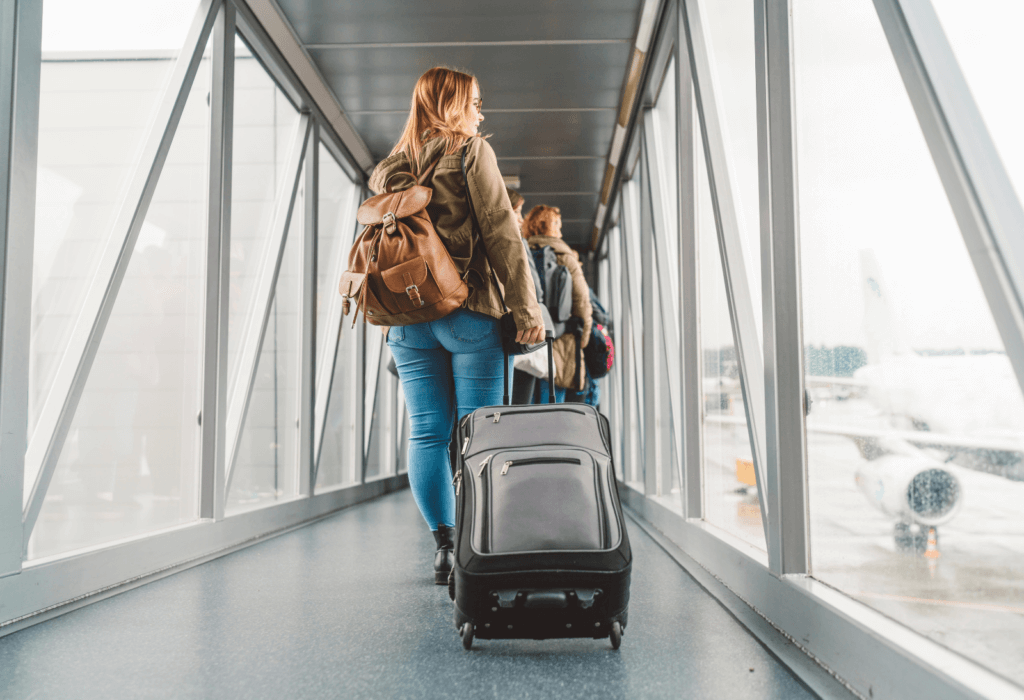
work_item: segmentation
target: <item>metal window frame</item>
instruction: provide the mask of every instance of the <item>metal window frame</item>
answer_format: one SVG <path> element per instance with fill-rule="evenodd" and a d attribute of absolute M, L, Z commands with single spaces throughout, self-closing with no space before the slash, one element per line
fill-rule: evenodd
<path fill-rule="evenodd" d="M 810 572 L 810 536 L 806 449 L 802 321 L 796 168 L 796 148 L 791 5 L 789 0 L 755 0 L 754 7 L 758 155 L 761 244 L 765 411 L 765 459 L 769 513 L 767 535 L 770 569 L 776 575 L 805 574 Z"/>
<path fill-rule="evenodd" d="M 765 467 L 775 484 L 765 483 L 769 502 L 771 556 L 707 522 L 678 513 L 632 488 L 619 489 L 625 503 L 686 553 L 676 558 L 699 579 L 707 581 L 713 592 L 757 636 L 790 665 L 813 690 L 826 697 L 848 697 L 850 691 L 875 698 L 920 696 L 1024 698 L 1023 689 L 989 670 L 800 571 L 807 568 L 806 491 L 802 424 L 794 434 L 777 436 L 771 457 L 766 449 Z M 799 305 L 799 256 L 793 126 L 791 29 L 788 0 L 758 0 L 755 16 L 759 129 L 759 179 L 763 236 L 762 264 L 769 273 L 764 281 L 765 351 L 773 356 L 763 375 L 773 386 L 772 404 L 768 406 L 776 432 L 803 418 Z M 710 58 L 701 44 L 690 45 L 692 78 L 710 178 L 712 161 L 725 163 L 708 149 L 708 125 L 715 125 L 699 99 L 700 63 L 709 74 Z M 681 304 L 694 306 L 681 311 L 685 323 L 680 332 L 699 331 L 695 294 L 687 295 L 681 288 Z M 682 283 L 695 276 L 686 274 L 687 264 L 695 271 L 698 251 L 687 246 L 694 239 L 683 234 L 681 245 Z M 681 44 L 689 39 L 686 8 L 698 5 L 700 0 L 678 0 Z M 693 184 L 682 155 L 679 160 L 681 191 Z M 920 12 L 919 0 L 876 0 L 876 5 L 913 3 Z M 687 87 L 680 71 L 677 97 L 685 101 Z M 694 145 L 680 133 L 679 149 Z M 678 114 L 677 128 L 685 129 L 685 113 Z M 698 348 L 697 335 L 682 345 Z M 645 343 L 653 340 L 645 328 Z"/>
<path fill-rule="evenodd" d="M 24 537 L 22 520 L 25 451 L 27 447 L 27 416 L 31 321 L 32 278 L 35 213 L 42 20 L 41 4 L 22 0 L 0 0 L 0 282 L 2 286 L 2 307 L 0 311 L 0 435 L 4 435 L 0 443 L 0 577 L 21 573 Z"/>
<path fill-rule="evenodd" d="M 300 252 L 302 269 L 300 277 L 301 300 L 298 385 L 298 457 L 299 495 L 311 495 L 314 487 L 316 466 L 314 455 L 314 415 L 316 395 L 315 385 L 317 354 L 316 342 L 317 330 L 317 272 L 319 260 L 318 254 L 319 168 L 319 128 L 315 118 L 310 125 L 305 155 L 303 235 Z"/>
<path fill-rule="evenodd" d="M 86 294 L 83 305 L 62 357 L 26 452 L 26 470 L 38 465 L 32 487 L 25 496 L 23 519 L 23 543 L 26 550 L 86 383 L 94 360 L 154 194 L 168 153 L 215 22 L 222 0 L 200 0 L 181 53 L 176 61 L 150 131 L 146 138 L 118 214 Z"/>
<path fill-rule="evenodd" d="M 661 409 L 665 378 L 660 371 L 658 353 L 662 332 L 658 317 L 657 274 L 655 244 L 656 228 L 650 195 L 652 175 L 646 153 L 647 130 L 641 130 L 640 183 L 639 192 L 640 226 L 635 235 L 639 238 L 640 246 L 639 262 L 641 267 L 639 303 L 643 337 L 640 347 L 642 384 L 644 390 L 640 410 L 644 425 L 644 437 L 642 443 L 642 451 L 644 470 L 643 480 L 646 496 L 661 496 L 659 468 L 664 462 L 664 432 L 661 428 Z"/>
<path fill-rule="evenodd" d="M 220 9 L 213 33 L 213 57 L 211 89 L 211 123 L 204 336 L 203 385 L 202 409 L 200 414 L 201 440 L 200 517 L 220 520 L 224 518 L 226 473 L 226 423 L 229 315 L 232 169 L 233 156 L 235 12 L 233 3 L 225 2 Z"/>
<path fill-rule="evenodd" d="M 763 363 L 752 298 L 742 251 L 742 244 L 728 160 L 716 96 L 716 87 L 704 26 L 702 0 L 681 0 L 682 21 L 685 31 L 694 96 L 697 106 L 726 291 L 745 407 L 763 527 L 767 539 L 770 512 L 765 492 L 765 419 Z M 772 542 L 765 542 L 770 550 Z M 769 552 L 770 557 L 778 555 Z"/>
<path fill-rule="evenodd" d="M 261 310 L 258 316 L 250 316 L 239 346 L 237 365 L 237 377 L 227 403 L 226 426 L 228 457 L 226 464 L 225 499 L 229 496 L 247 415 L 256 379 L 263 343 L 276 295 L 276 288 L 304 166 L 304 155 L 309 144 L 313 123 L 308 113 L 301 113 L 296 125 L 281 181 L 278 187 L 270 230 L 254 289 L 253 308 Z"/>
<path fill-rule="evenodd" d="M 679 335 L 681 350 L 681 372 L 682 470 L 683 516 L 700 520 L 704 515 L 702 396 L 702 363 L 700 324 L 699 262 L 697 240 L 696 198 L 697 194 L 695 158 L 693 85 L 688 57 L 689 51 L 681 3 L 677 1 L 673 9 L 677 16 L 675 41 L 676 89 L 677 108 L 676 112 L 677 174 L 679 217 Z"/>
<path fill-rule="evenodd" d="M 81 317 L 78 332 L 91 323 L 91 332 L 81 355 L 91 361 L 126 267 L 211 34 L 214 46 L 211 104 L 206 296 L 205 304 L 201 426 L 200 503 L 195 521 L 42 559 L 22 563 L 31 529 L 23 520 L 27 512 L 33 520 L 39 509 L 52 470 L 37 475 L 34 492 L 26 501 L 21 492 L 27 439 L 16 439 L 26 433 L 30 311 L 31 285 L 38 131 L 42 20 L 41 3 L 21 0 L 0 0 L 0 36 L 17 37 L 0 45 L 0 131 L 4 136 L 0 158 L 0 227 L 5 307 L 2 320 L 0 420 L 6 436 L 0 445 L 0 479 L 5 480 L 0 509 L 0 636 L 242 547 L 347 506 L 407 486 L 406 476 L 380 479 L 371 484 L 351 483 L 316 496 L 301 495 L 272 506 L 224 518 L 223 508 L 228 489 L 225 466 L 226 398 L 226 347 L 231 197 L 234 43 L 237 30 L 249 43 L 261 29 L 237 22 L 235 0 L 202 0 L 129 186 L 106 258 L 111 275 L 97 274 L 93 283 L 106 291 Z M 304 307 L 307 330 L 313 291 L 305 288 L 315 281 L 315 250 L 311 275 L 308 249 L 304 251 Z M 269 72 L 301 99 L 308 97 L 292 73 L 275 69 Z M 270 69 L 280 58 L 259 41 L 250 43 L 254 56 Z M 77 402 L 88 374 L 88 363 L 79 365 L 67 397 Z M 325 126 L 319 134 L 333 155 L 340 151 L 338 135 Z M 354 391 L 361 396 L 366 377 L 353 369 Z M 303 350 L 304 374 L 315 361 L 315 348 Z M 76 407 L 65 401 L 64 434 Z M 299 400 L 313 402 L 312 386 L 304 386 Z M 352 177 L 353 165 L 339 158 L 342 169 Z M 300 154 L 293 182 L 297 184 L 303 161 Z M 314 116 L 301 118 L 312 133 Z M 364 334 L 357 334 L 361 365 Z M 8 230 L 19 230 L 19 237 L 5 237 Z M 310 189 L 318 186 L 315 168 Z M 60 446 L 51 441 L 55 459 Z"/>

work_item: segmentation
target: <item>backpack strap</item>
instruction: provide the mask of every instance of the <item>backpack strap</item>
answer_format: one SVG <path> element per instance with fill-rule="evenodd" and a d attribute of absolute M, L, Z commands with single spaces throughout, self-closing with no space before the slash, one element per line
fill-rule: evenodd
<path fill-rule="evenodd" d="M 385 180 L 383 186 L 384 192 L 390 193 L 393 191 L 388 188 L 388 184 L 393 177 L 400 174 L 407 174 L 411 176 L 415 179 L 416 184 L 422 186 L 427 180 L 429 176 L 434 170 L 443 156 L 443 154 L 432 163 L 417 177 L 411 168 L 407 171 L 402 170 L 391 173 Z"/>
<path fill-rule="evenodd" d="M 436 159 L 420 176 L 416 181 L 418 185 L 422 186 L 427 181 L 428 177 L 434 170 L 439 163 L 442 156 Z"/>

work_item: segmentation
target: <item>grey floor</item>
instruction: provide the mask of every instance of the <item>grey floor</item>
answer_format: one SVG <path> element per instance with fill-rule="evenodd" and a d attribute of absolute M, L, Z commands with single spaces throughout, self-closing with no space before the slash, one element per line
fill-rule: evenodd
<path fill-rule="evenodd" d="M 472 652 L 463 651 L 452 622 L 452 607 L 444 588 L 431 583 L 432 542 L 408 490 L 346 510 L 318 523 L 70 613 L 0 639 L 0 697 L 4 700 L 155 698 L 289 698 L 729 698 L 812 698 L 812 694 L 636 526 L 630 530 L 635 558 L 628 632 L 618 653 L 605 640 L 477 641 Z"/>

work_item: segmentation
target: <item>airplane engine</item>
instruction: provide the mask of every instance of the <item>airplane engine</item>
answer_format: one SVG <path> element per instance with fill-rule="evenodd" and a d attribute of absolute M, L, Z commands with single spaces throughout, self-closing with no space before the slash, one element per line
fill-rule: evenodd
<path fill-rule="evenodd" d="M 885 514 L 905 522 L 914 522 L 926 527 L 934 527 L 950 521 L 956 514 L 962 504 L 962 488 L 955 475 L 934 461 L 915 456 L 889 454 L 864 463 L 857 471 L 855 478 L 859 488 L 871 503 Z"/>

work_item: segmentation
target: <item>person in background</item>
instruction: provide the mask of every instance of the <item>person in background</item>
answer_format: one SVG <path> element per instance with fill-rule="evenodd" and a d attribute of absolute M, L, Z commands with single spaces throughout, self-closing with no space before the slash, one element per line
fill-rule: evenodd
<path fill-rule="evenodd" d="M 562 221 L 559 208 L 543 205 L 537 205 L 531 209 L 524 221 L 523 230 L 527 238 L 527 244 L 531 250 L 549 246 L 555 251 L 558 264 L 567 267 L 572 277 L 572 315 L 580 320 L 582 327 L 581 350 L 589 342 L 592 323 L 592 308 L 590 300 L 590 292 L 576 253 L 562 239 L 561 227 Z M 585 375 L 583 368 L 582 352 L 576 353 L 576 339 L 573 333 L 567 332 L 554 341 L 555 393 L 557 402 L 564 402 L 567 387 L 579 392 L 585 388 Z M 535 402 L 540 403 L 547 402 L 548 382 L 542 379 L 536 382 Z"/>

